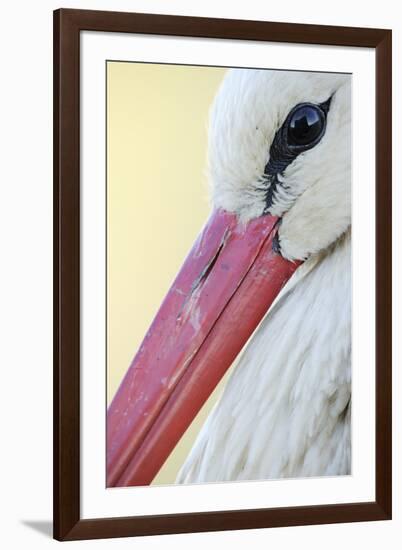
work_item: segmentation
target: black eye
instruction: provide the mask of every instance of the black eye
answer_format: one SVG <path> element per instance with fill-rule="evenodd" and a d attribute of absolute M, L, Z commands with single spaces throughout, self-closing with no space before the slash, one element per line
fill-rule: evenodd
<path fill-rule="evenodd" d="M 289 119 L 287 137 L 288 145 L 293 146 L 300 146 L 304 147 L 315 144 L 322 136 L 325 128 L 325 115 L 323 111 L 319 106 L 306 104 L 298 107 L 296 109 L 291 115 Z"/>

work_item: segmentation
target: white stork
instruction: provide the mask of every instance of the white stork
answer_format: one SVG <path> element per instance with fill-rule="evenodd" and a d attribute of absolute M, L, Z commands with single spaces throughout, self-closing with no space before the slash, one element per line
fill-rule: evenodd
<path fill-rule="evenodd" d="M 180 483 L 263 479 L 350 474 L 351 463 L 350 418 L 351 390 L 351 148 L 350 76 L 339 74 L 239 69 L 228 71 L 212 108 L 209 133 L 209 171 L 213 212 L 160 309 L 108 412 L 108 485 L 135 485 L 149 483 L 220 378 L 251 336 L 218 401 L 202 429 L 175 482 Z"/>

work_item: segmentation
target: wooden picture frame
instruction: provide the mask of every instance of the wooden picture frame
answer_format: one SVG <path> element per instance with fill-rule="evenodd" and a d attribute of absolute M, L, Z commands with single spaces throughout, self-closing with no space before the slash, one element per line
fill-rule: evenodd
<path fill-rule="evenodd" d="M 343 27 L 142 14 L 62 9 L 54 12 L 54 530 L 54 537 L 59 540 L 69 540 L 271 527 L 390 519 L 392 503 L 391 422 L 391 127 L 391 30 Z M 374 48 L 376 60 L 376 290 L 376 499 L 371 502 L 261 509 L 90 519 L 81 519 L 80 510 L 80 31 L 106 32 L 280 42 Z"/>

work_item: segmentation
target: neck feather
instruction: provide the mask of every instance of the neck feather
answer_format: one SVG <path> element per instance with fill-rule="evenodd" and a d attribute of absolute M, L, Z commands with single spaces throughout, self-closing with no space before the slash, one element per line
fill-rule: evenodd
<path fill-rule="evenodd" d="M 321 256 L 309 261 L 299 270 L 261 323 L 238 361 L 219 400 L 200 433 L 192 450 L 177 479 L 178 483 L 335 475 L 350 474 L 351 318 L 351 241 L 349 232 Z"/>

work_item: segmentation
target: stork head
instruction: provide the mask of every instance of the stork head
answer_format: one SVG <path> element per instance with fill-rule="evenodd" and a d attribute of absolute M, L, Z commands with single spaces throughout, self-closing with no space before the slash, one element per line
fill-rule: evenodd
<path fill-rule="evenodd" d="M 303 260 L 325 249 L 345 232 L 350 224 L 350 78 L 346 75 L 238 69 L 228 72 L 213 107 L 209 133 L 209 166 L 213 211 L 163 302 L 108 411 L 107 437 L 108 486 L 144 485 L 150 482 L 196 414 L 249 338 L 281 289 Z"/>
<path fill-rule="evenodd" d="M 209 135 L 209 175 L 213 205 L 237 213 L 242 220 L 247 221 L 268 213 L 281 218 L 278 239 L 281 253 L 285 258 L 302 260 L 327 247 L 346 231 L 351 222 L 351 149 L 350 76 L 341 74 L 261 70 L 235 69 L 228 71 L 212 108 Z"/>

